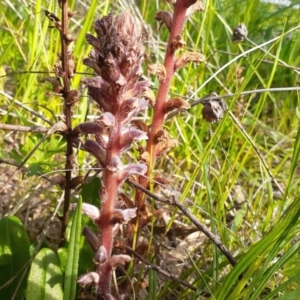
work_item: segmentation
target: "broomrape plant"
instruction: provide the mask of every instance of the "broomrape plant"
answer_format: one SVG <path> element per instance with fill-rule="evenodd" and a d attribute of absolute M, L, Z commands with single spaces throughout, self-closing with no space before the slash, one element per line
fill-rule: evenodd
<path fill-rule="evenodd" d="M 94 260 L 97 266 L 97 271 L 88 273 L 79 278 L 78 283 L 85 286 L 93 283 L 96 288 L 97 300 L 112 297 L 110 293 L 111 272 L 118 266 L 130 262 L 132 258 L 126 254 L 120 254 L 112 255 L 113 240 L 121 225 L 129 222 L 127 236 L 136 231 L 133 227 L 138 226 L 138 232 L 148 223 L 147 214 L 147 207 L 145 203 L 145 194 L 137 189 L 135 207 L 122 208 L 122 201 L 118 201 L 121 184 L 132 174 L 145 175 L 139 177 L 139 181 L 145 188 L 149 182 L 148 176 L 153 170 L 149 168 L 161 154 L 177 144 L 162 127 L 165 114 L 175 109 L 182 110 L 190 107 L 187 103 L 179 98 L 167 99 L 168 92 L 173 74 L 178 69 L 191 61 L 200 62 L 205 58 L 199 53 L 183 53 L 179 57 L 175 56 L 176 50 L 183 47 L 185 43 L 180 35 L 186 17 L 193 12 L 202 9 L 201 3 L 191 6 L 195 1 L 178 0 L 174 5 L 174 16 L 168 12 L 160 12 L 156 15 L 156 19 L 166 25 L 170 32 L 170 37 L 164 65 L 158 63 L 148 67 L 149 71 L 157 76 L 160 82 L 160 87 L 156 98 L 149 90 L 150 81 L 139 81 L 142 74 L 143 50 L 143 39 L 140 27 L 134 18 L 126 11 L 114 17 L 110 14 L 95 22 L 96 37 L 90 34 L 86 36 L 87 42 L 94 47 L 88 58 L 84 60 L 84 64 L 92 68 L 97 76 L 82 80 L 88 90 L 88 94 L 99 106 L 102 115 L 92 123 L 86 123 L 80 124 L 73 129 L 73 137 L 89 134 L 94 135 L 95 140 L 87 139 L 83 142 L 83 148 L 97 158 L 99 164 L 104 170 L 102 176 L 102 187 L 100 191 L 101 204 L 99 208 L 83 202 L 83 213 L 89 216 L 98 227 L 98 236 L 94 235 L 89 229 L 85 229 L 84 233 L 95 252 Z M 122 154 L 132 147 L 134 141 L 148 140 L 146 147 L 139 146 L 140 155 L 139 162 L 128 164 L 122 162 Z M 149 105 L 149 101 L 154 110 L 153 122 L 151 127 L 140 121 L 134 119 L 139 113 L 145 111 Z"/>
<path fill-rule="evenodd" d="M 121 254 L 112 256 L 113 239 L 121 224 L 125 223 L 136 216 L 136 208 L 120 209 L 120 204 L 117 200 L 120 185 L 132 174 L 144 174 L 147 170 L 147 166 L 142 163 L 122 164 L 122 154 L 130 149 L 133 142 L 147 139 L 147 133 L 129 124 L 137 114 L 147 109 L 148 102 L 140 96 L 144 93 L 150 84 L 146 81 L 138 81 L 142 73 L 141 65 L 143 58 L 143 49 L 141 32 L 133 17 L 126 11 L 117 16 L 109 15 L 95 22 L 95 30 L 98 36 L 87 35 L 87 40 L 94 48 L 89 57 L 83 63 L 92 68 L 98 76 L 83 80 L 87 87 L 89 96 L 98 104 L 102 112 L 101 116 L 92 123 L 83 123 L 74 128 L 73 135 L 86 134 L 91 134 L 95 135 L 95 140 L 86 140 L 83 145 L 84 149 L 96 157 L 100 166 L 104 168 L 102 179 L 102 188 L 100 192 L 101 204 L 100 209 L 88 204 L 83 203 L 83 212 L 89 216 L 99 228 L 99 238 L 98 247 L 95 254 L 95 261 L 97 265 L 97 273 L 83 275 L 78 282 L 83 285 L 90 284 L 91 279 L 96 286 L 99 299 L 104 295 L 108 294 L 110 290 L 111 271 L 119 264 L 123 265 L 131 260 L 130 256 Z M 92 242 L 89 233 L 86 237 Z M 93 241 L 97 239 L 92 237 Z"/>

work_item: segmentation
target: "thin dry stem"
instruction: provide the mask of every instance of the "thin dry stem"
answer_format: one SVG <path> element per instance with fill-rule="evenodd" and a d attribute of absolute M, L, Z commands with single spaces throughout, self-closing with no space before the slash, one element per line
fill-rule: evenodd
<path fill-rule="evenodd" d="M 233 267 L 236 263 L 235 259 L 231 254 L 230 252 L 222 242 L 219 236 L 216 235 L 209 231 L 209 229 L 204 225 L 195 217 L 193 215 L 187 208 L 185 208 L 183 204 L 178 201 L 174 198 L 166 199 L 158 196 L 153 193 L 152 193 L 141 185 L 131 180 L 128 180 L 129 183 L 140 190 L 147 195 L 158 201 L 162 202 L 163 203 L 175 206 L 181 210 L 184 214 L 184 215 L 188 217 L 193 224 L 211 240 L 220 250 L 228 260 L 231 264 Z"/>
<path fill-rule="evenodd" d="M 4 124 L 0 124 L 0 129 L 5 130 L 13 131 L 24 132 L 44 133 L 46 133 L 49 129 L 49 128 L 41 126 L 24 126 L 20 125 Z"/>
<path fill-rule="evenodd" d="M 158 266 L 153 264 L 150 262 L 137 252 L 131 248 L 127 246 L 125 246 L 126 250 L 130 252 L 141 261 L 145 263 L 147 267 L 156 271 L 160 273 L 168 278 L 173 280 L 186 287 L 194 291 L 196 291 L 196 288 L 192 285 L 185 281 L 184 281 L 177 277 L 169 273 Z"/>
<path fill-rule="evenodd" d="M 73 167 L 72 165 L 73 145 L 72 129 L 71 114 L 71 106 L 67 102 L 68 93 L 70 92 L 70 71 L 69 62 L 68 43 L 67 39 L 69 18 L 68 15 L 68 1 L 66 0 L 61 1 L 62 17 L 62 25 L 60 33 L 62 49 L 61 55 L 62 65 L 63 92 L 64 102 L 64 110 L 65 118 L 67 129 L 66 138 L 67 142 L 66 157 L 66 163 L 65 167 L 66 171 L 65 175 L 66 177 L 66 182 L 64 198 L 63 215 L 62 219 L 61 236 L 61 245 L 63 245 L 65 241 L 65 233 L 69 214 L 69 210 L 71 193 L 71 171 Z"/>

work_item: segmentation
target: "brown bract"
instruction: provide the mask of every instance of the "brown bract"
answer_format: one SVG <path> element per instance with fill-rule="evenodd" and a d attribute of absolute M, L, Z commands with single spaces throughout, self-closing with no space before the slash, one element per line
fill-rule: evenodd
<path fill-rule="evenodd" d="M 164 130 L 161 130 L 157 132 L 154 139 L 154 143 L 156 144 L 157 149 L 156 154 L 158 158 L 162 153 L 165 153 L 171 150 L 169 149 L 178 145 L 178 141 L 176 139 L 172 139 L 168 133 L 168 132 Z"/>
<path fill-rule="evenodd" d="M 149 152 L 145 151 L 139 156 L 139 159 L 138 157 L 139 162 L 141 162 L 147 165 L 148 167 L 150 163 L 150 156 Z"/>
<path fill-rule="evenodd" d="M 142 97 L 149 101 L 150 104 L 153 108 L 155 105 L 156 97 L 154 93 L 151 89 L 147 89 L 144 93 L 141 94 Z"/>
<path fill-rule="evenodd" d="M 95 253 L 99 246 L 99 241 L 97 236 L 89 227 L 85 226 L 83 229 L 82 234 L 84 235 L 88 242 L 91 247 L 91 248 Z"/>
<path fill-rule="evenodd" d="M 39 82 L 44 83 L 44 82 L 48 82 L 52 85 L 53 91 L 56 94 L 62 94 L 63 90 L 63 87 L 61 81 L 59 77 L 45 77 L 47 78 L 40 79 Z"/>
<path fill-rule="evenodd" d="M 151 74 L 156 75 L 159 81 L 162 82 L 165 80 L 166 75 L 166 71 L 164 65 L 159 63 L 154 64 L 150 65 L 149 65 L 147 69 Z"/>
<path fill-rule="evenodd" d="M 84 176 L 77 176 L 73 178 L 72 179 L 70 184 L 72 189 L 75 189 L 76 187 L 84 182 Z"/>
<path fill-rule="evenodd" d="M 205 60 L 205 56 L 199 53 L 195 52 L 185 52 L 178 57 L 175 62 L 175 70 L 182 67 L 191 62 L 199 63 L 204 61 Z"/>
<path fill-rule="evenodd" d="M 67 95 L 66 102 L 68 105 L 72 105 L 76 103 L 78 101 L 80 93 L 79 95 L 79 92 L 76 90 L 73 90 L 69 91 Z"/>
<path fill-rule="evenodd" d="M 143 52 L 142 37 L 140 33 L 140 29 L 135 20 L 129 13 L 125 11 L 116 17 L 111 14 L 96 21 L 95 26 L 97 37 L 87 34 L 87 40 L 94 48 L 89 57 L 83 63 L 93 68 L 98 75 L 101 75 L 102 81 L 98 87 L 100 90 L 102 85 L 106 85 L 106 96 L 110 96 L 110 101 L 116 97 L 125 90 L 135 89 L 136 82 L 142 73 L 141 64 L 143 57 Z M 102 97 L 105 96 L 103 90 Z M 90 89 L 88 84 L 89 93 Z"/>
<path fill-rule="evenodd" d="M 179 109 L 177 110 L 182 111 L 190 108 L 190 104 L 189 104 L 182 99 L 180 98 L 171 98 L 166 102 L 164 112 L 166 113 L 171 111 L 175 109 Z"/>
<path fill-rule="evenodd" d="M 186 43 L 183 39 L 181 35 L 176 35 L 172 40 L 170 46 L 172 52 L 175 53 L 176 51 L 177 50 L 184 47 L 186 44 Z"/>
<path fill-rule="evenodd" d="M 134 120 L 130 123 L 134 126 L 143 131 L 147 133 L 148 136 L 149 133 L 149 129 L 148 125 L 144 122 L 140 120 Z"/>

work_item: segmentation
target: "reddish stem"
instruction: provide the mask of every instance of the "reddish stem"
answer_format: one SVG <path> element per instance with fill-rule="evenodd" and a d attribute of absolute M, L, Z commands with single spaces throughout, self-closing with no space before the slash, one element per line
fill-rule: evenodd
<path fill-rule="evenodd" d="M 147 172 L 146 176 L 140 177 L 139 182 L 142 186 L 146 187 L 148 182 L 148 178 L 151 172 L 156 160 L 156 148 L 154 144 L 154 139 L 157 132 L 162 129 L 163 124 L 165 115 L 164 108 L 168 98 L 168 94 L 173 76 L 175 71 L 174 67 L 175 63 L 175 54 L 171 47 L 171 43 L 176 36 L 181 34 L 184 24 L 187 7 L 191 4 L 187 4 L 187 0 L 177 0 L 176 4 L 174 5 L 173 22 L 168 42 L 164 63 L 166 74 L 165 80 L 160 84 L 157 95 L 154 109 L 154 113 L 151 131 L 147 144 L 146 150 L 150 154 L 150 158 L 151 162 Z M 143 210 L 145 201 L 145 194 L 141 190 L 137 190 L 136 195 L 136 205 L 138 208 L 138 210 Z"/>
<path fill-rule="evenodd" d="M 113 243 L 113 230 L 111 222 L 112 215 L 114 210 L 115 202 L 118 194 L 118 190 L 119 182 L 117 177 L 115 173 L 106 168 L 104 172 L 103 179 L 103 183 L 104 189 L 101 193 L 101 215 L 97 225 L 98 225 L 100 236 L 99 244 L 103 246 L 106 250 L 108 258 L 106 263 L 99 264 L 98 270 L 97 270 L 100 277 L 100 281 L 97 290 L 97 300 L 102 300 L 104 296 L 110 292 L 111 274 L 112 269 L 110 263 L 110 261 Z M 121 134 L 121 122 L 116 118 L 116 127 L 111 129 L 113 130 L 110 133 L 109 143 L 107 149 L 107 156 L 106 160 L 108 166 L 114 156 L 120 156 L 120 149 L 119 142 Z M 116 105 L 113 112 L 115 116 L 116 116 L 119 109 L 119 105 Z"/>

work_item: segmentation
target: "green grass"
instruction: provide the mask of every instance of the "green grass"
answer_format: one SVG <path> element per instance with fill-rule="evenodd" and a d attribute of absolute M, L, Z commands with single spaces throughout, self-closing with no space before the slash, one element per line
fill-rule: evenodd
<path fill-rule="evenodd" d="M 293 30 L 299 23 L 299 11 L 290 7 L 282 8 L 257 1 L 216 1 L 206 1 L 204 12 L 193 15 L 187 22 L 183 34 L 187 50 L 200 52 L 206 56 L 206 62 L 199 65 L 192 64 L 178 71 L 173 81 L 171 92 L 187 98 L 190 103 L 212 92 L 216 92 L 220 95 L 235 94 L 230 98 L 226 98 L 228 105 L 240 124 L 250 136 L 255 148 L 228 113 L 219 124 L 207 124 L 201 116 L 202 106 L 197 105 L 165 122 L 165 127 L 179 142 L 179 146 L 157 162 L 157 174 L 168 179 L 171 185 L 162 187 L 162 191 L 170 191 L 183 201 L 200 221 L 207 224 L 212 232 L 217 233 L 239 262 L 234 268 L 230 267 L 225 258 L 213 244 L 206 239 L 193 251 L 186 254 L 183 269 L 174 274 L 191 283 L 197 288 L 197 293 L 182 287 L 176 282 L 159 277 L 153 270 L 149 275 L 151 300 L 156 293 L 156 299 L 269 299 L 296 299 L 299 294 L 299 240 L 299 165 L 300 141 L 299 120 L 295 114 L 300 101 L 297 91 L 275 91 L 245 95 L 240 93 L 258 89 L 295 87 L 299 82 L 298 75 L 300 39 L 299 29 Z M 56 1 L 27 1 L 3 2 L 1 15 L 0 66 L 0 124 L 49 126 L 50 125 L 9 99 L 7 94 L 43 115 L 54 123 L 54 117 L 61 114 L 63 100 L 52 93 L 49 85 L 39 83 L 40 79 L 50 76 L 59 51 L 59 36 L 56 30 L 49 28 L 49 21 L 43 13 L 44 8 L 54 13 L 59 12 Z M 84 41 L 86 32 L 93 32 L 92 25 L 94 20 L 110 12 L 117 13 L 127 7 L 133 14 L 145 20 L 145 75 L 151 78 L 146 69 L 148 63 L 163 62 L 167 33 L 164 26 L 159 31 L 153 16 L 158 9 L 171 10 L 164 2 L 144 1 L 128 2 L 122 1 L 84 1 L 70 1 L 77 13 L 70 25 L 73 35 L 77 37 L 73 47 L 77 73 L 72 82 L 72 88 L 82 88 L 79 81 L 88 74 L 81 61 L 88 56 L 90 48 Z M 52 211 L 62 193 L 59 187 L 52 186 L 50 191 L 43 189 L 44 182 L 40 175 L 64 169 L 64 141 L 58 136 L 51 136 L 40 147 L 26 165 L 29 171 L 19 172 L 16 181 L 19 187 L 11 187 L 13 191 L 11 201 L 18 209 L 11 207 L 3 213 L 13 213 L 23 218 L 27 200 L 32 198 L 35 190 L 39 189 L 41 197 L 50 199 Z M 40 138 L 41 134 L 17 132 L 13 134 L 0 129 L 0 158 L 20 163 L 31 150 Z M 74 125 L 83 121 L 87 114 L 94 115 L 95 109 L 84 95 L 75 107 L 73 121 Z M 242 22 L 247 26 L 250 39 L 239 44 L 231 44 L 231 29 Z M 189 220 L 175 210 L 162 209 L 172 217 L 168 227 L 183 226 L 176 225 L 175 221 L 189 224 Z M 78 162 L 80 169 L 91 165 L 91 157 L 79 150 Z M 284 191 L 282 196 L 254 148 L 259 150 L 268 167 Z M 277 37 L 274 41 L 253 50 L 254 46 L 268 42 Z M 8 172 L 7 167 L 2 164 L 3 172 Z M 12 145 L 7 142 L 9 137 L 13 139 Z M 156 236 L 153 240 L 157 242 L 162 237 Z M 154 93 L 158 83 L 154 81 Z M 166 256 L 169 250 L 161 250 Z M 142 279 L 144 274 L 135 274 Z"/>

